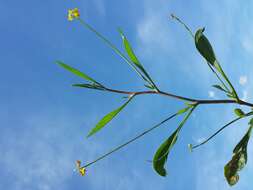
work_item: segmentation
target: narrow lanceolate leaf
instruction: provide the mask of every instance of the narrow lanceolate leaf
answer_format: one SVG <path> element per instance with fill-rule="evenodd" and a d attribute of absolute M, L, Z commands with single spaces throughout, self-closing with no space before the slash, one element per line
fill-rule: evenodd
<path fill-rule="evenodd" d="M 195 108 L 194 106 L 187 114 L 183 120 L 178 127 L 166 141 L 162 143 L 156 152 L 153 159 L 153 167 L 156 172 L 160 175 L 162 176 L 166 176 L 167 174 L 167 172 L 165 168 L 165 164 L 167 160 L 168 156 L 170 152 L 177 140 L 179 132 Z"/>
<path fill-rule="evenodd" d="M 253 126 L 249 122 L 250 126 L 247 132 L 241 140 L 236 146 L 233 151 L 233 155 L 231 160 L 225 165 L 224 170 L 224 174 L 229 185 L 231 186 L 236 184 L 239 180 L 239 176 L 238 172 L 242 170 L 245 166 L 247 162 L 247 147 L 248 143 L 251 133 Z"/>
<path fill-rule="evenodd" d="M 244 117 L 245 114 L 241 109 L 237 108 L 235 110 L 234 108 L 234 113 L 239 117 Z"/>
<path fill-rule="evenodd" d="M 97 124 L 89 133 L 87 137 L 89 137 L 93 135 L 99 131 L 115 117 L 125 106 L 126 108 L 126 105 L 130 102 L 133 97 L 133 96 L 129 98 L 123 105 L 109 113 L 102 118 Z"/>
<path fill-rule="evenodd" d="M 101 86 L 102 85 L 92 84 L 74 84 L 71 86 L 83 88 L 87 88 L 99 90 L 105 90 L 105 87 Z"/>
<path fill-rule="evenodd" d="M 84 21 L 80 19 L 79 20 L 83 26 L 84 26 L 89 30 L 92 32 L 106 44 L 119 56 L 131 67 L 132 67 L 135 72 L 143 79 L 145 80 L 146 79 L 139 70 L 138 71 L 134 64 L 132 64 L 124 54 L 113 44 L 106 38 L 104 36 L 94 29 L 94 28 Z"/>
<path fill-rule="evenodd" d="M 203 29 L 198 29 L 196 33 L 195 34 L 195 45 L 200 54 L 213 66 L 215 66 L 216 58 L 215 54 L 211 45 L 209 41 L 203 33 L 205 29 L 206 28 L 201 28 Z"/>
<path fill-rule="evenodd" d="M 229 93 L 229 92 L 219 85 L 215 85 L 211 86 L 213 87 L 224 92 Z"/>
<path fill-rule="evenodd" d="M 187 107 L 182 109 L 177 112 L 178 116 L 180 114 L 182 114 L 188 111 L 190 107 L 190 106 Z"/>
<path fill-rule="evenodd" d="M 122 38 L 125 50 L 127 53 L 130 59 L 134 64 L 145 76 L 152 85 L 154 85 L 154 84 L 151 78 L 144 68 L 142 64 L 140 62 L 134 52 L 128 40 L 122 31 L 122 30 L 119 29 L 120 34 Z"/>
<path fill-rule="evenodd" d="M 93 83 L 97 83 L 98 85 L 98 82 L 97 82 L 93 79 L 84 73 L 64 63 L 60 61 L 56 61 L 57 65 L 58 64 L 65 69 L 78 76 L 84 79 Z"/>

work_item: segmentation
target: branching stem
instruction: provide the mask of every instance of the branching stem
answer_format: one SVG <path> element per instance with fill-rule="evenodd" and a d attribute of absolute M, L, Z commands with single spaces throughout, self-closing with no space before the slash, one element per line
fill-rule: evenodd
<path fill-rule="evenodd" d="M 201 104 L 238 104 L 246 106 L 253 107 L 253 105 L 252 103 L 246 102 L 240 99 L 239 100 L 227 99 L 214 100 L 200 99 L 195 99 L 182 96 L 177 95 L 170 93 L 162 91 L 126 91 L 118 90 L 107 88 L 104 89 L 107 91 L 122 94 L 130 95 L 134 95 L 136 96 L 138 95 L 153 94 L 161 95 L 177 99 L 191 102 Z"/>

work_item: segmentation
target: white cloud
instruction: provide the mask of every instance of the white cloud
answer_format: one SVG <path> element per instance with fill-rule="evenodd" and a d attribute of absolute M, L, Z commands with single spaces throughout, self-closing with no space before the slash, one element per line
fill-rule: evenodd
<path fill-rule="evenodd" d="M 215 92 L 213 91 L 208 91 L 208 96 L 211 98 L 215 98 Z"/>
<path fill-rule="evenodd" d="M 244 85 L 247 83 L 247 76 L 240 76 L 239 80 L 239 84 L 243 86 Z"/>
<path fill-rule="evenodd" d="M 250 54 L 253 55 L 253 47 L 252 40 L 253 42 L 253 37 L 252 37 L 248 35 L 242 40 L 242 45 L 245 50 Z"/>
<path fill-rule="evenodd" d="M 150 55 L 154 55 L 159 51 L 167 51 L 170 46 L 172 42 L 172 38 L 170 38 L 170 32 L 168 28 L 163 21 L 167 20 L 165 19 L 167 18 L 161 19 L 162 16 L 158 14 L 153 14 L 148 12 L 146 16 L 137 24 L 137 37 L 141 46 L 145 48 L 145 52 L 143 52 Z"/>
<path fill-rule="evenodd" d="M 73 175 L 79 175 L 74 173 L 75 161 L 78 159 L 91 159 L 97 151 L 101 151 L 99 143 L 90 143 L 83 146 L 82 139 L 78 138 L 78 134 L 77 130 L 69 130 L 78 125 L 78 121 L 82 119 L 73 116 L 72 119 L 68 119 L 69 115 L 65 115 L 61 117 L 51 116 L 47 114 L 43 114 L 41 115 L 31 116 L 31 115 L 24 118 L 21 131 L 17 128 L 14 133 L 12 130 L 6 131 L 2 131 L 4 134 L 3 142 L 0 146 L 3 153 L 0 158 L 1 172 L 9 174 L 16 181 L 13 181 L 13 187 L 9 187 L 8 189 L 36 189 L 41 190 L 64 189 L 66 188 L 68 180 Z"/>

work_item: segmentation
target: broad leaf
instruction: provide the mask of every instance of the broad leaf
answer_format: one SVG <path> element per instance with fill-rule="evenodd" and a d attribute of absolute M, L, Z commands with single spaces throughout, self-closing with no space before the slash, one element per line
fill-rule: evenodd
<path fill-rule="evenodd" d="M 205 29 L 203 28 L 198 30 L 197 31 L 195 34 L 195 45 L 200 54 L 206 59 L 206 61 L 210 63 L 223 77 L 229 85 L 235 98 L 238 99 L 238 96 L 233 86 L 224 72 L 217 59 L 216 58 L 215 54 L 211 45 L 209 41 L 205 35 L 203 33 Z"/>
<path fill-rule="evenodd" d="M 253 126 L 250 122 L 250 126 L 247 132 L 241 140 L 236 146 L 233 151 L 233 156 L 231 160 L 225 165 L 224 170 L 224 174 L 229 185 L 231 186 L 236 184 L 239 180 L 239 176 L 238 172 L 243 169 L 247 162 L 247 147 L 250 136 Z"/>
<path fill-rule="evenodd" d="M 133 96 L 127 100 L 123 105 L 113 111 L 109 113 L 100 120 L 97 124 L 89 133 L 87 137 L 89 137 L 93 135 L 99 131 L 114 118 L 125 106 L 126 108 L 126 105 L 130 102 L 133 97 Z"/>
<path fill-rule="evenodd" d="M 167 140 L 163 143 L 162 144 L 158 149 L 155 154 L 153 160 L 153 167 L 158 174 L 162 176 L 166 176 L 167 173 L 165 168 L 164 167 L 165 164 L 167 160 L 168 155 L 171 149 L 175 143 L 176 143 L 179 130 L 178 128 Z"/>
<path fill-rule="evenodd" d="M 215 54 L 211 45 L 209 41 L 203 33 L 205 29 L 206 28 L 204 28 L 197 30 L 197 32 L 195 34 L 195 45 L 200 54 L 213 66 L 215 66 L 216 58 Z"/>
<path fill-rule="evenodd" d="M 153 159 L 153 167 L 156 172 L 160 175 L 162 176 L 166 176 L 167 173 L 165 168 L 165 164 L 167 160 L 169 154 L 172 148 L 176 142 L 178 137 L 179 132 L 195 108 L 195 105 L 187 114 L 176 130 L 173 133 L 164 143 L 162 143 L 156 152 Z"/>
<path fill-rule="evenodd" d="M 64 63 L 60 61 L 56 61 L 57 65 L 58 64 L 65 69 L 78 76 L 84 79 L 93 83 L 97 83 L 98 84 L 95 80 L 90 77 L 82 72 Z"/>

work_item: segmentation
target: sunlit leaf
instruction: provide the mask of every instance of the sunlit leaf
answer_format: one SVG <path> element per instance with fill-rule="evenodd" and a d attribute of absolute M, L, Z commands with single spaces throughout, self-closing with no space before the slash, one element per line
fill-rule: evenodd
<path fill-rule="evenodd" d="M 245 114 L 241 109 L 237 108 L 235 110 L 234 108 L 234 113 L 239 117 L 243 117 Z"/>
<path fill-rule="evenodd" d="M 126 105 L 130 102 L 133 97 L 133 96 L 127 100 L 123 105 L 111 112 L 104 116 L 97 124 L 89 133 L 87 137 L 89 137 L 93 135 L 99 131 L 114 118 L 125 106 L 126 108 Z"/>
<path fill-rule="evenodd" d="M 60 61 L 56 61 L 57 65 L 58 64 L 65 69 L 78 76 L 84 79 L 93 83 L 97 83 L 96 81 L 84 73 L 64 63 Z"/>
<path fill-rule="evenodd" d="M 182 109 L 177 112 L 178 116 L 180 114 L 182 114 L 186 112 L 190 109 L 189 105 L 188 107 Z"/>
<path fill-rule="evenodd" d="M 150 83 L 154 85 L 154 84 L 151 78 L 142 65 L 135 54 L 127 38 L 124 34 L 120 28 L 119 31 L 119 32 L 122 38 L 125 50 L 127 53 L 130 59 L 135 65 L 145 76 L 149 81 Z"/>
<path fill-rule="evenodd" d="M 118 55 L 131 67 L 132 67 L 134 71 L 135 69 L 135 71 L 142 79 L 147 80 L 142 74 L 141 72 L 136 69 L 135 65 L 131 63 L 125 55 L 113 44 L 105 37 L 97 31 L 91 26 L 83 20 L 80 19 L 79 21 L 89 30 L 92 32 L 106 44 Z"/>

